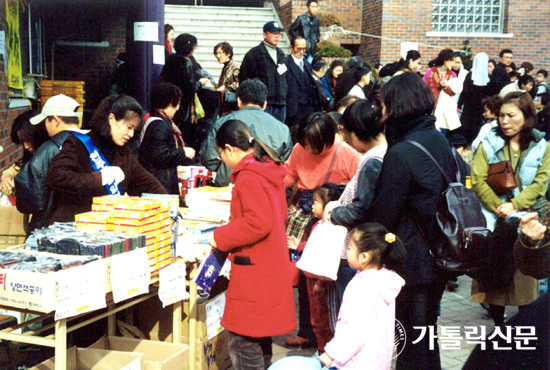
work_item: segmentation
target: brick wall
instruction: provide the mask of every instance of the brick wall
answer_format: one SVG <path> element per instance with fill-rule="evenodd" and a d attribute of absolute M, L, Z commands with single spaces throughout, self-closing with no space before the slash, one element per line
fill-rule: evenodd
<path fill-rule="evenodd" d="M 0 173 L 17 161 L 22 155 L 22 146 L 17 146 L 11 142 L 10 135 L 14 118 L 25 111 L 27 109 L 8 109 L 9 104 L 8 93 L 8 84 L 7 75 L 3 73 L 0 73 L 0 146 L 2 146 L 3 150 L 0 154 Z M 6 16 L 5 1 L 0 1 L 0 28 L 7 31 Z M 4 61 L 0 59 L 0 71 L 4 72 Z"/>
<path fill-rule="evenodd" d="M 533 63 L 536 69 L 543 68 L 550 69 L 550 40 L 547 36 L 547 31 L 550 21 L 550 9 L 547 0 L 536 0 L 529 2 L 518 0 L 506 0 L 507 8 L 504 33 L 513 33 L 513 38 L 504 37 L 470 38 L 470 46 L 474 53 L 485 52 L 492 58 L 498 59 L 498 52 L 504 48 L 511 48 L 514 52 L 514 61 L 518 66 L 524 61 L 529 61 Z M 467 37 L 429 37 L 425 34 L 431 31 L 431 0 L 384 0 L 382 15 L 382 36 L 391 38 L 420 43 L 419 51 L 422 55 L 422 64 L 425 66 L 429 60 L 433 59 L 442 48 L 449 47 L 457 50 L 462 47 L 462 43 Z M 380 59 L 383 64 L 400 59 L 400 43 L 383 39 L 381 43 Z M 363 55 L 372 61 L 377 61 L 372 52 L 363 49 Z M 436 46 L 434 49 L 423 44 Z"/>
<path fill-rule="evenodd" d="M 361 28 L 361 33 L 379 36 L 381 37 L 383 8 L 383 0 L 363 0 L 363 16 Z M 359 53 L 366 59 L 374 63 L 377 62 L 381 53 L 382 41 L 380 38 L 368 37 L 363 36 L 361 39 L 361 47 Z"/>
<path fill-rule="evenodd" d="M 319 0 L 319 13 L 330 13 L 335 15 L 340 21 L 343 28 L 350 31 L 357 32 L 361 32 L 361 27 L 363 0 Z M 267 0 L 273 4 L 285 28 L 287 30 L 296 18 L 307 10 L 306 5 L 308 0 Z M 358 44 L 362 41 L 359 35 L 348 35 L 336 34 L 329 40 L 334 43 L 347 44 Z"/>

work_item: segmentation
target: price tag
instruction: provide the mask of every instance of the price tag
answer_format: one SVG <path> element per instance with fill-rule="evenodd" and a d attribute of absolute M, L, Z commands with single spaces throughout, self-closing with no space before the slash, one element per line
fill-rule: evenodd
<path fill-rule="evenodd" d="M 57 272 L 58 282 L 57 302 L 56 307 L 55 320 L 71 317 L 84 313 L 104 308 L 106 307 L 105 292 L 105 267 L 103 261 L 95 261 L 85 265 L 64 270 Z"/>
<path fill-rule="evenodd" d="M 190 296 L 186 289 L 186 267 L 183 260 L 180 260 L 164 268 L 159 271 L 159 297 L 164 307 L 173 303 L 188 299 Z"/>
<path fill-rule="evenodd" d="M 113 299 L 115 303 L 143 294 L 148 293 L 150 278 L 149 263 L 145 247 L 134 251 L 120 254 L 111 257 L 111 282 L 113 295 Z"/>

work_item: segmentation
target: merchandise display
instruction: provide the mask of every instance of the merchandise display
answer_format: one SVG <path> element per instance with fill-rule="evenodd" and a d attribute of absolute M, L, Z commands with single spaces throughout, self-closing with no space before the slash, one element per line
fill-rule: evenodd
<path fill-rule="evenodd" d="M 55 254 L 30 252 L 26 251 L 20 251 L 0 250 L 0 268 L 4 269 L 34 272 L 45 273 L 53 272 L 67 269 L 73 267 L 80 266 L 98 259 L 96 256 L 87 256 L 83 257 L 79 256 L 63 256 Z"/>

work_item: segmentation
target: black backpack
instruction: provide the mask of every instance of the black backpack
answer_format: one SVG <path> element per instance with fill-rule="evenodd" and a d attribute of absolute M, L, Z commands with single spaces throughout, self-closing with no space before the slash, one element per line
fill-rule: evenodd
<path fill-rule="evenodd" d="M 461 274 L 468 273 L 489 267 L 489 253 L 491 234 L 490 230 L 486 228 L 486 220 L 482 212 L 481 205 L 476 195 L 459 181 L 452 181 L 432 155 L 420 143 L 410 140 L 403 141 L 413 145 L 425 153 L 432 161 L 441 174 L 448 186 L 440 195 L 436 215 L 437 223 L 445 238 L 441 238 L 441 242 L 435 245 L 430 244 L 419 225 L 420 230 L 434 257 L 436 266 L 443 269 Z M 457 180 L 460 178 L 457 163 Z"/>

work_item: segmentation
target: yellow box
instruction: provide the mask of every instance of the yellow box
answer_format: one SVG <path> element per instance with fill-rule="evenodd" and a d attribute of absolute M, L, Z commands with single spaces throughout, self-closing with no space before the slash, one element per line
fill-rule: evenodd
<path fill-rule="evenodd" d="M 76 214 L 75 216 L 75 220 L 77 223 L 80 222 L 103 223 L 108 223 L 109 213 L 105 212 L 85 212 L 87 213 Z"/>
<path fill-rule="evenodd" d="M 135 199 L 130 199 L 122 201 L 117 204 L 115 208 L 122 210 L 130 210 L 147 211 L 161 208 L 161 201 L 146 200 L 137 198 Z"/>
<path fill-rule="evenodd" d="M 111 212 L 111 216 L 115 218 L 128 219 L 145 219 L 149 217 L 156 216 L 156 215 L 160 218 L 157 211 L 155 210 L 144 211 L 132 210 L 117 209 L 113 209 Z"/>

